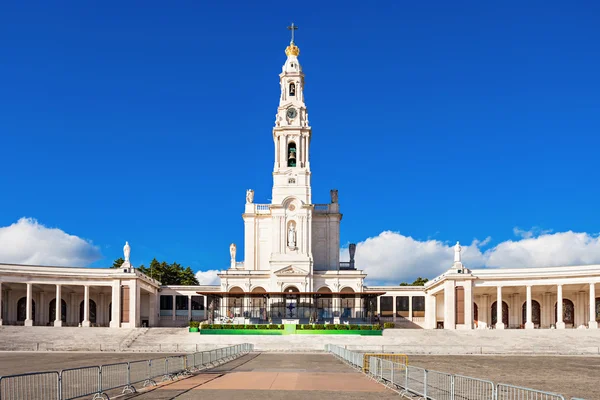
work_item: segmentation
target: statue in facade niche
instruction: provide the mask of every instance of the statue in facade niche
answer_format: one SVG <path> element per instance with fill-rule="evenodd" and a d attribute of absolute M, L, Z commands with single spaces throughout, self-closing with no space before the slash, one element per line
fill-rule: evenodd
<path fill-rule="evenodd" d="M 454 262 L 456 263 L 460 263 L 461 261 L 461 254 L 460 254 L 462 249 L 458 241 L 454 247 L 455 254 L 454 258 Z"/>
<path fill-rule="evenodd" d="M 296 233 L 294 223 L 290 224 L 288 231 L 288 247 L 294 249 L 296 246 Z"/>
<path fill-rule="evenodd" d="M 124 253 L 124 257 L 125 261 L 123 262 L 128 263 L 129 263 L 130 255 L 130 247 L 127 241 L 123 249 Z"/>
<path fill-rule="evenodd" d="M 337 203 L 338 201 L 338 190 L 336 189 L 332 189 L 331 191 L 330 189 L 331 203 Z"/>
<path fill-rule="evenodd" d="M 236 245 L 233 243 L 231 243 L 230 246 L 230 252 L 231 260 L 234 261 L 236 260 Z"/>
<path fill-rule="evenodd" d="M 249 204 L 253 203 L 254 197 L 254 191 L 252 189 L 248 189 L 246 193 L 246 202 Z"/>

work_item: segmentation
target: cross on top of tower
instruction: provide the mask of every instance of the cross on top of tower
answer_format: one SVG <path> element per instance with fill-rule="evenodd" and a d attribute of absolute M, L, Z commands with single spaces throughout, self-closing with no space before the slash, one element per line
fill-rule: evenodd
<path fill-rule="evenodd" d="M 294 44 L 294 33 L 298 28 L 298 26 L 294 25 L 293 21 L 291 24 L 292 25 L 287 27 L 288 30 L 291 30 L 291 44 Z"/>
<path fill-rule="evenodd" d="M 299 48 L 295 45 L 294 41 L 295 31 L 299 28 L 293 22 L 291 25 L 286 28 L 291 31 L 291 41 L 289 46 L 287 47 L 285 52 L 287 56 L 293 55 L 294 56 L 298 56 L 300 52 Z"/>

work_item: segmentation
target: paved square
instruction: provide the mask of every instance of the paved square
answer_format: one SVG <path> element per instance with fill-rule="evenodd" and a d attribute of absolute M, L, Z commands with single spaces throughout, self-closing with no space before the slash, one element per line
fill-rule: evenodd
<path fill-rule="evenodd" d="M 179 399 L 183 400 L 200 398 L 253 400 L 257 399 L 376 399 L 385 400 L 398 398 L 398 394 L 371 380 L 361 373 L 352 369 L 329 354 L 249 354 L 234 361 L 188 379 L 154 389 L 150 392 L 135 396 L 136 399 Z"/>

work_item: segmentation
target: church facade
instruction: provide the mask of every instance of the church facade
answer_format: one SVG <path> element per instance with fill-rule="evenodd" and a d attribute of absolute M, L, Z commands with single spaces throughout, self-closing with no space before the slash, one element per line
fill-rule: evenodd
<path fill-rule="evenodd" d="M 281 92 L 272 134 L 274 150 L 271 204 L 254 203 L 254 190 L 247 190 L 243 214 L 244 254 L 238 256 L 236 244 L 230 244 L 230 266 L 219 274 L 220 285 L 165 286 L 141 273 L 129 264 L 130 246 L 126 243 L 124 250 L 125 263 L 121 269 L 79 268 L 0 264 L 0 324 L 33 326 L 40 325 L 93 327 L 185 326 L 190 320 L 230 323 L 367 323 L 393 321 L 399 327 L 457 329 L 499 329 L 574 328 L 597 329 L 600 318 L 600 297 L 596 296 L 600 275 L 600 265 L 510 269 L 469 269 L 462 264 L 460 244 L 454 246 L 454 260 L 449 259 L 449 270 L 421 286 L 365 286 L 366 274 L 355 265 L 356 244 L 349 245 L 350 261 L 340 262 L 340 225 L 342 218 L 337 190 L 331 190 L 329 204 L 316 204 L 312 202 L 310 151 L 312 133 L 305 101 L 305 78 L 299 59 L 300 50 L 292 41 L 285 51 L 287 57 L 279 77 Z"/>

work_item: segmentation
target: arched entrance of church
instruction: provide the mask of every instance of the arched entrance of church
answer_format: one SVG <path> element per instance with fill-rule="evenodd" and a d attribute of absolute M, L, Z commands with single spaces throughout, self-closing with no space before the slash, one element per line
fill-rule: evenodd
<path fill-rule="evenodd" d="M 540 304 L 536 300 L 532 300 L 532 321 L 535 327 L 539 327 L 541 322 L 541 309 Z M 527 323 L 527 302 L 524 302 L 522 306 L 522 318 L 523 324 Z"/>
<path fill-rule="evenodd" d="M 253 294 L 251 298 L 251 308 L 250 312 L 251 318 L 257 319 L 261 322 L 267 321 L 267 299 L 266 290 L 261 287 L 256 287 L 250 292 Z"/>
<path fill-rule="evenodd" d="M 284 294 L 285 302 L 285 318 L 294 319 L 299 318 L 299 311 L 300 304 L 298 303 L 299 297 L 299 289 L 295 286 L 289 286 L 284 289 L 285 295 Z"/>
<path fill-rule="evenodd" d="M 566 326 L 574 326 L 574 304 L 570 299 L 564 298 L 563 301 L 563 321 Z M 557 314 L 557 303 L 555 303 L 555 321 L 558 321 Z"/>
<path fill-rule="evenodd" d="M 507 303 L 503 301 L 502 304 L 502 323 L 503 321 L 505 327 L 508 327 L 509 315 L 509 309 Z M 492 320 L 492 324 L 494 327 L 497 322 L 497 310 L 496 312 L 497 301 L 493 302 L 491 308 Z"/>
<path fill-rule="evenodd" d="M 332 291 L 327 287 L 322 287 L 317 290 L 317 315 L 316 320 L 320 323 L 333 318 L 333 312 L 332 295 Z"/>
<path fill-rule="evenodd" d="M 243 316 L 244 298 L 244 290 L 237 286 L 233 287 L 229 291 L 229 296 L 227 299 L 227 313 L 226 317 L 230 319 Z"/>
<path fill-rule="evenodd" d="M 56 319 L 56 298 L 55 298 L 50 301 L 49 306 L 49 313 L 48 311 L 49 319 L 49 323 L 52 325 Z M 61 299 L 61 319 L 63 324 L 66 324 L 67 306 L 65 299 Z"/>
<path fill-rule="evenodd" d="M 355 308 L 355 293 L 353 289 L 348 287 L 344 287 L 340 292 L 341 293 L 340 297 L 341 307 L 341 317 L 347 319 L 353 318 L 353 312 Z"/>

